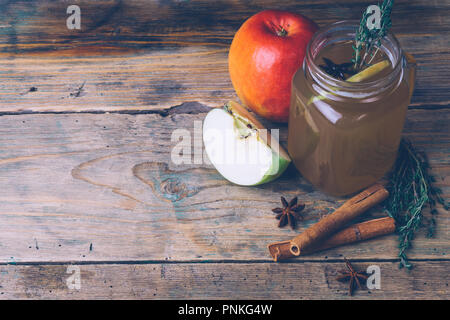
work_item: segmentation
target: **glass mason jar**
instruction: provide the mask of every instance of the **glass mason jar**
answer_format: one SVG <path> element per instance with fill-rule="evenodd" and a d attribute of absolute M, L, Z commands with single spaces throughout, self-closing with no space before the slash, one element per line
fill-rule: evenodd
<path fill-rule="evenodd" d="M 341 196 L 354 193 L 374 183 L 385 175 L 395 161 L 407 110 L 413 90 L 415 77 L 415 65 L 412 56 L 403 53 L 396 38 L 390 33 L 382 40 L 380 48 L 393 66 L 376 79 L 355 83 L 337 79 L 322 71 L 315 59 L 325 49 L 330 45 L 353 40 L 358 26 L 358 22 L 342 21 L 333 24 L 318 31 L 309 43 L 303 65 L 293 77 L 289 120 L 288 149 L 294 164 L 304 177 L 319 189 L 329 194 Z"/>

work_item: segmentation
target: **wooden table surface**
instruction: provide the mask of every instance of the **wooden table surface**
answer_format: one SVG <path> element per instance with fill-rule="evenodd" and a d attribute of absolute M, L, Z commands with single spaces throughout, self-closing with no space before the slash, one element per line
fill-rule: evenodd
<path fill-rule="evenodd" d="M 245 19 L 263 9 L 278 8 L 305 14 L 322 26 L 343 19 L 358 19 L 363 9 L 374 1 L 343 0 L 263 1 L 226 0 L 214 1 L 165 0 L 161 1 L 70 1 L 81 8 L 81 30 L 68 30 L 66 25 L 68 1 L 1 1 L 0 7 L 0 298 L 113 298 L 178 299 L 182 298 L 347 299 L 347 286 L 335 280 L 336 272 L 344 268 L 343 256 L 353 260 L 359 269 L 375 264 L 381 266 L 382 286 L 380 290 L 359 290 L 356 299 L 398 299 L 449 298 L 450 244 L 450 214 L 442 209 L 438 215 L 436 237 L 430 240 L 419 234 L 409 255 L 416 268 L 410 271 L 398 270 L 397 239 L 394 235 L 326 251 L 280 263 L 272 262 L 266 246 L 271 242 L 289 239 L 341 204 L 343 199 L 330 197 L 316 190 L 292 168 L 277 181 L 257 187 L 241 187 L 228 183 L 209 164 L 174 165 L 169 155 L 176 142 L 170 139 L 175 128 L 191 131 L 196 150 L 201 152 L 201 137 L 193 131 L 209 109 L 236 97 L 227 71 L 227 53 L 234 34 Z M 404 135 L 428 153 L 434 174 L 446 200 L 450 199 L 450 35 L 450 0 L 396 0 L 393 12 L 393 30 L 405 50 L 413 54 L 418 62 L 416 89 L 408 112 Z M 307 205 L 306 218 L 296 231 L 278 228 L 271 209 L 279 205 L 280 195 L 288 197 L 299 196 Z M 72 264 L 80 269 L 81 289 L 69 288 L 66 283 Z M 384 215 L 381 211 L 373 210 L 365 219 Z M 286 142 L 287 126 L 281 126 L 282 143 Z"/>

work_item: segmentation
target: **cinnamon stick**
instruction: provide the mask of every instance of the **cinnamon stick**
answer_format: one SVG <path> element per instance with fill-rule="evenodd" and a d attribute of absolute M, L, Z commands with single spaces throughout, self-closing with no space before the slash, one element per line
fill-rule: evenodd
<path fill-rule="evenodd" d="M 388 198 L 388 192 L 381 184 L 375 184 L 347 201 L 339 208 L 331 214 L 322 219 L 318 222 L 290 241 L 290 251 L 293 255 L 298 256 L 307 248 L 320 242 L 346 225 L 368 209 Z"/>
<path fill-rule="evenodd" d="M 384 235 L 393 233 L 395 230 L 395 219 L 388 217 L 371 220 L 353 225 L 336 233 L 329 238 L 317 244 L 305 249 L 303 253 L 308 253 L 308 254 L 343 245 L 362 241 Z M 268 246 L 271 255 L 275 261 L 281 260 L 293 257 L 295 257 L 290 250 L 291 240 L 273 243 Z"/>

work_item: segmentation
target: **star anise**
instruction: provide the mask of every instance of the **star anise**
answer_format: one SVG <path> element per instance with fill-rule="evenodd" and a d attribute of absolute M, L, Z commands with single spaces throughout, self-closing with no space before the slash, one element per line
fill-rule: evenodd
<path fill-rule="evenodd" d="M 355 271 L 355 270 L 351 264 L 350 261 L 345 258 L 344 257 L 348 270 L 341 271 L 341 275 L 336 278 L 337 281 L 344 282 L 349 282 L 349 292 L 350 296 L 352 296 L 355 289 L 358 288 L 362 288 L 360 280 L 366 280 L 368 279 L 368 275 L 364 272 L 359 272 Z"/>
<path fill-rule="evenodd" d="M 335 63 L 329 59 L 324 57 L 323 60 L 325 63 L 325 65 L 319 65 L 320 68 L 328 74 L 334 77 L 339 79 L 344 80 L 346 79 L 346 75 L 350 76 L 355 74 L 356 73 L 354 69 L 353 68 L 353 63 L 349 62 L 340 64 Z"/>
<path fill-rule="evenodd" d="M 304 218 L 298 213 L 303 210 L 306 204 L 298 203 L 298 197 L 293 198 L 288 204 L 286 199 L 281 195 L 281 201 L 284 208 L 276 208 L 271 210 L 277 214 L 276 219 L 280 220 L 278 227 L 284 227 L 288 223 L 294 230 L 296 226 L 296 220 Z"/>

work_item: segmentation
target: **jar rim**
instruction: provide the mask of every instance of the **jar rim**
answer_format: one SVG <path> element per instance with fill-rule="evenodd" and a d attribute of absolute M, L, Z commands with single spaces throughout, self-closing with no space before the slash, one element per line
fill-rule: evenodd
<path fill-rule="evenodd" d="M 358 91 L 363 90 L 374 91 L 379 90 L 388 86 L 395 81 L 402 68 L 402 63 L 403 52 L 397 39 L 389 30 L 382 43 L 382 48 L 390 50 L 388 54 L 390 61 L 393 66 L 392 70 L 384 77 L 375 80 L 362 82 L 350 82 L 335 78 L 325 72 L 315 63 L 314 59 L 318 52 L 316 49 L 319 44 L 325 47 L 323 43 L 330 39 L 332 34 L 339 31 L 346 32 L 347 40 L 353 40 L 359 24 L 358 20 L 344 20 L 330 24 L 319 29 L 308 43 L 306 51 L 306 55 L 304 63 L 306 63 L 308 67 L 316 76 L 316 82 L 324 82 L 336 88 L 348 91 Z M 389 49 L 386 45 L 389 45 Z"/>

